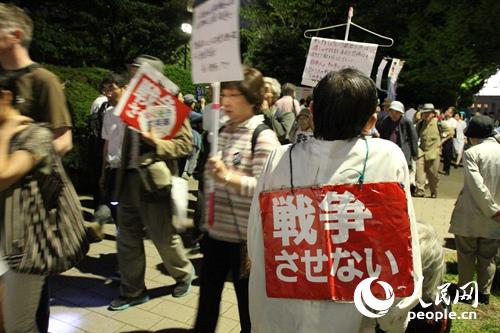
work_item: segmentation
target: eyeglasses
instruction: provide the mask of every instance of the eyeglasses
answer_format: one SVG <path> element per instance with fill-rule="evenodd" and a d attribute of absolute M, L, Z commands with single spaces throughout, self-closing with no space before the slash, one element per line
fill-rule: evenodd
<path fill-rule="evenodd" d="M 232 98 L 236 97 L 241 96 L 244 94 L 242 93 L 235 93 L 237 94 L 233 94 L 223 95 L 222 93 L 220 97 L 223 98 Z"/>

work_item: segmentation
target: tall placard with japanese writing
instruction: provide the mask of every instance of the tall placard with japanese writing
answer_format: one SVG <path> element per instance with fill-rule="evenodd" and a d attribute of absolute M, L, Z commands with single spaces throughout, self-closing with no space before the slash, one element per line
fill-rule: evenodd
<path fill-rule="evenodd" d="M 268 297 L 313 300 L 323 300 L 352 301 L 355 289 L 359 282 L 369 277 L 376 277 L 392 285 L 396 298 L 412 295 L 414 288 L 410 224 L 405 193 L 399 183 L 375 183 L 359 185 L 327 185 L 320 187 L 288 189 L 260 193 L 260 204 L 263 227 L 266 281 L 266 289 Z M 383 291 L 375 289 L 373 293 L 376 297 L 385 298 Z"/>
<path fill-rule="evenodd" d="M 153 131 L 158 138 L 165 139 L 169 139 L 175 136 L 189 113 L 188 107 L 174 96 L 178 91 L 178 87 L 155 69 L 146 63 L 141 66 L 128 85 L 127 88 L 115 109 L 115 114 L 121 118 L 126 124 L 140 131 Z"/>
<path fill-rule="evenodd" d="M 193 29 L 191 41 L 192 73 L 193 82 L 197 84 L 202 83 L 232 81 L 242 80 L 243 76 L 241 67 L 239 13 L 239 0 L 209 0 L 193 8 Z"/>
<path fill-rule="evenodd" d="M 374 61 L 378 45 L 374 44 L 362 43 L 313 37 L 310 46 L 302 78 L 302 84 L 313 87 L 327 74 L 331 71 L 337 71 L 346 68 L 354 68 L 359 70 L 368 76 L 370 76 Z"/>

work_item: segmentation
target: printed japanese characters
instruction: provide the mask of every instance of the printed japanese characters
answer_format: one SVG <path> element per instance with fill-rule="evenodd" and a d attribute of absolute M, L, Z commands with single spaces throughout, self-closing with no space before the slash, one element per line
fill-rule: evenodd
<path fill-rule="evenodd" d="M 169 139 L 175 136 L 188 114 L 190 110 L 173 95 L 178 90 L 177 86 L 157 71 L 147 64 L 144 63 L 132 79 L 119 103 L 115 109 L 115 114 L 121 118 L 128 125 L 138 130 L 148 132 L 153 130 L 157 137 L 164 139 Z"/>
<path fill-rule="evenodd" d="M 375 183 L 359 185 L 329 185 L 318 187 L 263 192 L 260 196 L 264 234 L 266 277 L 266 287 L 268 297 L 308 299 L 330 299 L 344 301 L 352 301 L 356 284 L 369 277 L 378 277 L 392 286 L 396 297 L 410 296 L 414 288 L 412 274 L 412 256 L 409 217 L 406 212 L 406 196 L 399 183 Z M 381 288 L 374 288 L 374 295 L 381 298 L 386 294 Z"/>

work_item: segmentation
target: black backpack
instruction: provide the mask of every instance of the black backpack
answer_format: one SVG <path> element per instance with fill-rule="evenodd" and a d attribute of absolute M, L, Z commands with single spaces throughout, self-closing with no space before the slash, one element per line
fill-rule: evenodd
<path fill-rule="evenodd" d="M 87 125 L 89 132 L 90 136 L 97 137 L 95 138 L 100 138 L 102 130 L 104 114 L 109 105 L 109 103 L 107 102 L 103 102 L 96 113 L 91 114 L 87 120 Z"/>

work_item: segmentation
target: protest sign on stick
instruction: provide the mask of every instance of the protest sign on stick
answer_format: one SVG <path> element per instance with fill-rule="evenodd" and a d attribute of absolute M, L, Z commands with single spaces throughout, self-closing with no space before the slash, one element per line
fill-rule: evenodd
<path fill-rule="evenodd" d="M 380 90 L 382 90 L 382 81 L 383 73 L 387 64 L 387 59 L 383 58 L 385 59 L 382 59 L 378 67 L 376 78 L 376 87 Z"/>
<path fill-rule="evenodd" d="M 313 37 L 310 46 L 302 78 L 302 85 L 313 86 L 327 74 L 331 71 L 337 71 L 346 68 L 354 68 L 359 70 L 368 76 L 370 76 L 378 45 L 374 44 L 363 43 L 337 40 Z"/>
<path fill-rule="evenodd" d="M 235 81 L 243 79 L 241 67 L 239 24 L 239 1 L 233 0 L 209 0 L 195 7 L 193 13 L 193 29 L 191 41 L 192 74 L 194 84 L 222 81 Z"/>
<path fill-rule="evenodd" d="M 155 135 L 162 139 L 169 139 L 174 137 L 189 113 L 189 109 L 180 101 L 174 96 L 178 91 L 178 87 L 172 82 L 145 62 L 139 69 L 132 79 L 114 111 L 127 125 L 139 131 L 154 131 Z"/>
<path fill-rule="evenodd" d="M 204 112 L 210 112 L 211 123 L 208 138 L 211 145 L 210 156 L 217 156 L 218 142 L 220 103 L 220 82 L 229 81 L 239 81 L 243 79 L 240 50 L 239 1 L 233 0 L 209 0 L 193 8 L 193 30 L 191 39 L 192 75 L 193 82 L 197 84 L 212 82 L 212 107 Z M 214 223 L 214 211 L 215 189 L 213 179 L 208 184 L 208 223 L 211 227 Z"/>

